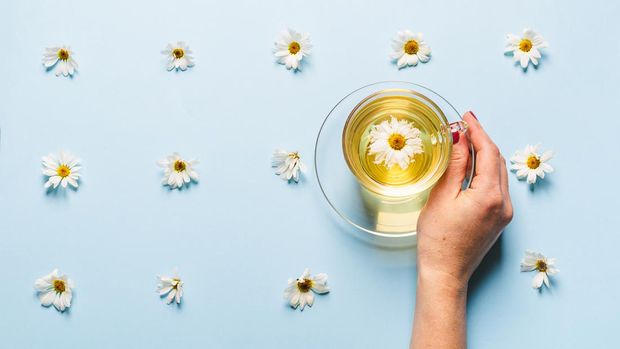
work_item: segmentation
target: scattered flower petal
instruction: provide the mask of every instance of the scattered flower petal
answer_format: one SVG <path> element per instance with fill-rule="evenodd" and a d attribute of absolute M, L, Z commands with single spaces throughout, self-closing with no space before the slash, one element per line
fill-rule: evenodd
<path fill-rule="evenodd" d="M 166 49 L 161 51 L 167 58 L 167 70 L 170 71 L 174 69 L 184 71 L 188 68 L 194 66 L 192 54 L 193 53 L 187 45 L 182 41 L 178 41 L 176 45 L 170 44 L 167 45 Z"/>
<path fill-rule="evenodd" d="M 181 304 L 181 299 L 183 295 L 183 281 L 179 277 L 177 272 L 175 271 L 173 277 L 163 276 L 158 276 L 159 283 L 157 286 L 157 291 L 162 298 L 165 297 L 166 304 L 171 304 L 174 300 L 177 304 Z"/>
<path fill-rule="evenodd" d="M 78 188 L 78 181 L 81 175 L 79 172 L 82 166 L 78 166 L 81 160 L 68 153 L 60 152 L 59 157 L 52 154 L 42 157 L 42 163 L 43 165 L 42 172 L 45 176 L 49 177 L 47 181 L 44 185 L 45 188 L 51 188 L 56 189 L 59 185 L 63 188 L 66 188 L 68 184 L 75 188 Z"/>
<path fill-rule="evenodd" d="M 553 167 L 547 163 L 553 156 L 553 151 L 546 151 L 541 155 L 538 149 L 540 145 L 530 146 L 532 145 L 527 145 L 523 151 L 519 150 L 510 159 L 512 163 L 511 170 L 516 172 L 517 178 L 521 179 L 526 178 L 527 182 L 531 184 L 536 183 L 537 177 L 544 179 L 545 177 L 545 173 L 550 173 L 554 171 Z"/>
<path fill-rule="evenodd" d="M 395 61 L 398 68 L 400 69 L 409 66 L 416 66 L 418 62 L 425 63 L 430 60 L 431 53 L 431 49 L 424 40 L 422 33 L 414 33 L 409 30 L 404 30 L 398 32 L 396 37 L 392 41 L 392 47 L 393 51 L 390 55 L 390 58 Z"/>
<path fill-rule="evenodd" d="M 310 275 L 310 271 L 307 267 L 298 279 L 288 279 L 288 285 L 284 292 L 284 298 L 288 300 L 289 304 L 292 308 L 297 309 L 300 305 L 300 310 L 303 311 L 306 305 L 312 307 L 314 300 L 314 293 L 321 294 L 325 294 L 330 291 L 326 283 L 327 283 L 328 275 L 324 273 L 320 273 L 315 276 Z"/>
<path fill-rule="evenodd" d="M 298 183 L 300 175 L 300 172 L 306 172 L 307 168 L 305 164 L 302 163 L 300 156 L 298 152 L 290 152 L 278 149 L 274 151 L 272 159 L 272 167 L 276 168 L 276 175 L 279 175 L 281 179 L 285 180 L 290 182 L 292 180 Z"/>
<path fill-rule="evenodd" d="M 72 280 L 68 278 L 65 274 L 61 274 L 58 269 L 54 269 L 51 273 L 40 278 L 35 281 L 35 289 L 36 289 L 42 306 L 48 307 L 52 305 L 59 311 L 63 312 L 71 306 L 72 295 L 73 289 L 75 286 Z"/>
<path fill-rule="evenodd" d="M 532 282 L 532 288 L 539 289 L 544 283 L 548 288 L 550 285 L 549 276 L 557 274 L 560 271 L 555 266 L 556 259 L 552 258 L 548 258 L 538 252 L 526 251 L 520 266 L 522 272 L 528 272 L 535 271 L 536 274 Z"/>
<path fill-rule="evenodd" d="M 515 62 L 519 62 L 521 67 L 525 70 L 528 67 L 530 60 L 534 66 L 538 65 L 539 60 L 542 56 L 541 49 L 548 47 L 548 44 L 541 35 L 531 29 L 524 29 L 521 37 L 513 34 L 507 34 L 507 41 L 504 53 L 507 54 L 512 54 Z"/>
<path fill-rule="evenodd" d="M 184 185 L 188 185 L 192 181 L 197 182 L 199 178 L 198 174 L 193 167 L 198 164 L 198 160 L 193 159 L 188 161 L 182 159 L 178 153 L 174 152 L 165 159 L 158 162 L 158 165 L 164 169 L 164 176 L 161 184 L 170 186 L 171 189 L 181 189 Z"/>
<path fill-rule="evenodd" d="M 415 161 L 414 156 L 424 152 L 420 129 L 414 128 L 413 124 L 405 120 L 398 120 L 392 116 L 390 120 L 385 120 L 379 124 L 373 126 L 370 133 L 370 141 L 368 147 L 368 155 L 375 155 L 374 164 L 383 164 L 387 169 L 391 169 L 396 163 L 402 170 L 406 169 Z"/>
<path fill-rule="evenodd" d="M 304 57 L 310 54 L 312 47 L 310 40 L 309 34 L 305 34 L 299 33 L 289 27 L 287 30 L 283 31 L 274 44 L 274 48 L 273 50 L 274 54 L 277 58 L 278 63 L 285 65 L 287 69 L 301 70 L 301 62 Z"/>
<path fill-rule="evenodd" d="M 66 77 L 71 76 L 77 71 L 78 66 L 77 62 L 73 59 L 74 53 L 69 46 L 62 46 L 56 47 L 46 48 L 43 57 L 43 64 L 47 70 L 55 70 L 55 75 L 58 76 L 62 75 Z"/>

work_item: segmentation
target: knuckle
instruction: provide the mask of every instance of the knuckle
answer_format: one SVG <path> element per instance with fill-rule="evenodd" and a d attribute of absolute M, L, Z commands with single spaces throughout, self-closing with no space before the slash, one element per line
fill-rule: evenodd
<path fill-rule="evenodd" d="M 513 208 L 510 206 L 509 206 L 505 208 L 504 213 L 504 220 L 506 223 L 507 224 L 511 222 L 513 218 L 514 214 Z"/>
<path fill-rule="evenodd" d="M 452 151 L 452 156 L 451 160 L 454 161 L 460 162 L 465 161 L 467 161 L 469 156 L 469 150 L 467 149 L 457 148 Z"/>
<path fill-rule="evenodd" d="M 485 203 L 485 207 L 488 212 L 493 213 L 500 213 L 503 208 L 503 199 L 501 193 L 502 192 L 497 191 L 489 194 Z"/>
<path fill-rule="evenodd" d="M 491 143 L 491 146 L 490 144 L 489 149 L 490 153 L 494 155 L 494 156 L 501 157 L 501 154 L 498 147 L 495 144 Z"/>

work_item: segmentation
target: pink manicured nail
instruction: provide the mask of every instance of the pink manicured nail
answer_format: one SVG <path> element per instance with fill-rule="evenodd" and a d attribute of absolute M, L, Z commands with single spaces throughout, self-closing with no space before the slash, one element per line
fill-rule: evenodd
<path fill-rule="evenodd" d="M 460 132 L 458 131 L 454 131 L 456 132 L 452 132 L 453 144 L 457 144 L 459 142 L 460 138 Z"/>

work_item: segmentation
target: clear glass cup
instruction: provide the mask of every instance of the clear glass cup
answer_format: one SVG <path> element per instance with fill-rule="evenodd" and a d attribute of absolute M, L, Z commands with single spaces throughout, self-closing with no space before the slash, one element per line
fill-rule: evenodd
<path fill-rule="evenodd" d="M 465 132 L 467 127 L 457 110 L 445 99 L 428 88 L 408 82 L 387 81 L 364 86 L 345 96 L 330 112 L 324 121 L 317 137 L 315 148 L 315 171 L 321 191 L 329 204 L 344 221 L 369 234 L 359 235 L 383 245 L 402 246 L 415 242 L 417 218 L 433 186 L 446 170 L 452 146 L 452 132 Z M 371 178 L 355 163 L 363 150 L 353 151 L 359 144 L 359 140 L 349 134 L 361 134 L 353 129 L 360 127 L 365 130 L 367 125 L 374 124 L 390 114 L 371 113 L 373 120 L 365 120 L 369 117 L 359 112 L 382 97 L 400 96 L 407 99 L 415 98 L 414 106 L 403 105 L 403 112 L 417 113 L 416 108 L 421 108 L 437 118 L 428 129 L 428 142 L 437 142 L 442 145 L 437 152 L 434 166 L 428 168 L 423 178 L 419 178 L 411 183 L 404 182 L 397 185 L 387 185 Z M 463 187 L 468 187 L 475 170 L 470 165 Z M 471 161 L 473 165 L 473 147 Z"/>

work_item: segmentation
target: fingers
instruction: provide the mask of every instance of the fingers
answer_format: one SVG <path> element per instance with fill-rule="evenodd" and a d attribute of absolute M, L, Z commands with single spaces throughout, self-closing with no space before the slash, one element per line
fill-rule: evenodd
<path fill-rule="evenodd" d="M 463 181 L 466 175 L 468 162 L 470 157 L 469 144 L 468 138 L 464 135 L 456 133 L 453 137 L 454 142 L 452 149 L 451 157 L 447 168 L 444 174 L 433 189 L 433 195 L 447 195 L 452 198 L 456 197 L 461 191 Z"/>
<path fill-rule="evenodd" d="M 513 214 L 513 207 L 511 201 L 509 190 L 508 172 L 505 159 L 501 155 L 500 160 L 500 186 L 504 203 L 504 217 L 508 223 L 511 221 Z"/>
<path fill-rule="evenodd" d="M 478 187 L 488 188 L 492 187 L 496 187 L 500 185 L 500 154 L 497 146 L 493 142 L 482 127 L 482 126 L 473 113 L 470 111 L 465 114 L 463 118 L 469 125 L 468 132 L 476 154 L 476 164 L 475 162 L 476 171 L 471 187 L 474 189 Z"/>
<path fill-rule="evenodd" d="M 509 189 L 508 178 L 507 169 L 504 157 L 500 155 L 500 161 L 499 165 L 500 173 L 500 188 L 504 196 L 509 196 Z"/>

